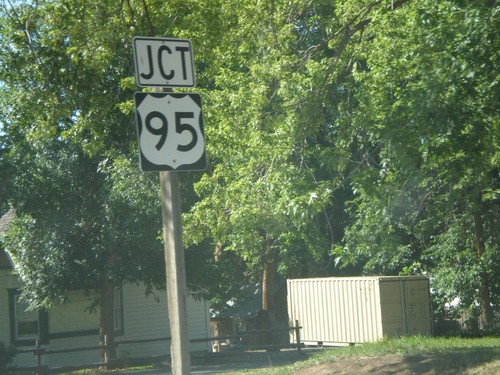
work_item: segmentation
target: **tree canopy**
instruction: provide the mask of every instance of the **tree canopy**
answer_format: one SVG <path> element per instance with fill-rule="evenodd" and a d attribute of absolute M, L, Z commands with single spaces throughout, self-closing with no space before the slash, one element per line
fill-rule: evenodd
<path fill-rule="evenodd" d="M 367 152 L 352 182 L 357 193 L 352 205 L 353 219 L 345 237 L 346 255 L 354 262 L 363 262 L 368 272 L 399 272 L 411 269 L 429 273 L 435 280 L 437 295 L 460 298 L 464 306 L 473 306 L 478 300 L 481 305 L 483 327 L 491 323 L 490 296 L 498 294 L 498 273 L 496 269 L 500 247 L 498 226 L 499 214 L 498 188 L 499 184 L 498 50 L 499 42 L 495 30 L 498 25 L 498 6 L 491 2 L 470 3 L 419 1 L 405 4 L 399 9 L 374 15 L 359 47 L 350 57 L 359 60 L 353 68 L 353 85 L 349 88 L 355 92 L 356 108 L 349 120 L 349 127 L 364 137 Z"/>
<path fill-rule="evenodd" d="M 114 282 L 157 279 L 155 264 L 139 251 L 145 242 L 156 248 L 159 225 L 157 177 L 138 171 L 133 101 L 134 84 L 131 42 L 134 36 L 190 38 L 194 46 L 197 92 L 202 95 L 209 167 L 205 173 L 188 173 L 182 177 L 188 281 L 192 288 L 209 297 L 220 307 L 248 282 L 261 282 L 267 291 L 282 278 L 327 275 L 424 273 L 430 276 L 439 306 L 459 297 L 461 305 L 474 311 L 479 303 L 482 328 L 492 324 L 491 301 L 498 299 L 500 282 L 498 274 L 500 205 L 498 86 L 498 4 L 494 1 L 383 0 L 203 1 L 2 1 L 0 16 L 0 121 L 1 127 L 0 167 L 8 182 L 0 186 L 0 196 L 16 208 L 19 220 L 7 246 L 17 257 L 23 278 L 34 281 L 26 292 L 37 306 L 64 293 L 65 287 L 89 287 L 95 271 L 103 267 Z M 72 266 L 78 269 L 73 280 L 56 277 Z M 46 262 L 37 266 L 41 252 L 51 253 Z M 264 295 L 263 306 L 272 310 L 272 302 Z M 34 282 L 41 275 L 48 276 L 43 286 Z"/>

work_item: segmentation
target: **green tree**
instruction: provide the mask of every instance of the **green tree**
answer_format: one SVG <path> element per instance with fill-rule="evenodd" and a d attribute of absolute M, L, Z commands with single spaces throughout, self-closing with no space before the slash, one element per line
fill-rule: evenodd
<path fill-rule="evenodd" d="M 22 287 L 23 296 L 32 307 L 46 308 L 57 302 L 65 302 L 70 290 L 86 290 L 101 307 L 100 323 L 102 340 L 107 336 L 108 343 L 112 343 L 114 330 L 112 301 L 114 287 L 128 283 L 143 282 L 150 288 L 164 285 L 163 251 L 158 237 L 161 226 L 158 210 L 159 203 L 157 181 L 138 171 L 136 165 L 125 158 L 116 157 L 106 165 L 107 161 L 90 157 L 71 144 L 56 141 L 51 144 L 44 142 L 44 151 L 25 149 L 15 163 L 23 172 L 15 175 L 13 179 L 14 192 L 9 198 L 15 206 L 17 218 L 5 240 L 5 246 L 11 254 L 15 264 L 15 270 L 23 282 Z"/>
<path fill-rule="evenodd" d="M 0 215 L 4 213 L 8 208 L 8 203 L 7 199 L 10 193 L 10 188 L 11 168 L 8 162 L 5 154 L 6 152 L 5 135 L 0 133 L 0 172 L 2 175 L 2 180 L 0 183 Z M 1 127 L 0 132 L 2 132 Z"/>
<path fill-rule="evenodd" d="M 210 67 L 214 83 L 206 97 L 209 104 L 208 116 L 217 119 L 217 128 L 208 131 L 213 168 L 196 187 L 202 199 L 186 219 L 197 228 L 189 235 L 212 238 L 228 250 L 234 249 L 261 272 L 265 265 L 264 254 L 273 254 L 283 275 L 301 274 L 293 265 L 314 264 L 303 260 L 317 253 L 316 261 L 326 254 L 331 243 L 339 261 L 364 267 L 364 272 L 390 274 L 405 272 L 420 265 L 433 279 L 438 294 L 460 298 L 465 306 L 480 302 L 482 327 L 491 324 L 490 298 L 498 292 L 498 275 L 493 266 L 498 256 L 498 112 L 497 44 L 497 6 L 495 2 L 463 3 L 424 1 L 402 1 L 295 2 L 291 3 L 262 2 L 257 6 L 223 6 L 218 21 L 232 31 L 221 37 L 221 49 L 216 50 L 222 58 Z M 351 199 L 346 208 L 351 215 L 342 244 L 331 240 L 331 233 L 343 233 L 332 228 L 343 201 Z M 293 232 L 290 242 L 278 241 Z M 307 236 L 312 235 L 319 243 L 308 242 Z M 264 250 L 273 243 L 276 252 Z"/>
<path fill-rule="evenodd" d="M 319 165 L 318 156 L 330 143 L 320 132 L 328 115 L 323 106 L 325 88 L 316 96 L 313 91 L 319 83 L 318 68 L 315 62 L 303 57 L 314 43 L 319 43 L 324 35 L 324 19 L 332 16 L 333 10 L 329 2 L 258 2 L 241 1 L 231 3 L 221 2 L 216 18 L 218 43 L 213 49 L 216 56 L 207 70 L 211 78 L 210 90 L 203 93 L 206 107 L 205 117 L 215 125 L 207 128 L 207 146 L 212 166 L 194 186 L 200 199 L 185 216 L 187 242 L 192 244 L 209 243 L 220 259 L 235 256 L 245 262 L 246 276 L 241 283 L 260 282 L 262 286 L 262 309 L 268 312 L 273 323 L 281 318 L 287 324 L 287 318 L 280 315 L 279 306 L 273 305 L 272 292 L 278 281 L 278 274 L 282 277 L 326 274 L 330 271 L 333 224 L 325 208 L 330 206 L 332 187 L 316 169 Z M 210 23 L 202 33 L 210 35 Z"/>
<path fill-rule="evenodd" d="M 125 227 L 131 238 L 156 238 L 156 233 L 142 233 L 129 212 L 145 205 L 140 223 L 155 223 L 156 177 L 139 173 L 132 164 L 137 152 L 133 119 L 132 36 L 141 35 L 189 38 L 194 43 L 198 91 L 202 93 L 210 167 L 204 175 L 184 175 L 185 231 L 188 265 L 207 268 L 202 278 L 187 274 L 190 286 L 207 286 L 200 293 L 213 296 L 219 307 L 248 280 L 263 283 L 263 309 L 275 315 L 269 293 L 278 273 L 284 277 L 342 274 L 353 270 L 335 268 L 333 259 L 365 271 L 392 274 L 419 268 L 432 276 L 439 295 L 461 298 L 463 304 L 481 303 L 483 327 L 491 324 L 490 298 L 498 298 L 499 275 L 494 266 L 498 259 L 499 186 L 498 93 L 498 6 L 492 0 L 472 3 L 430 0 L 366 1 L 178 1 L 83 2 L 3 2 L 1 17 L 1 123 L 4 130 L 0 159 L 1 169 L 12 168 L 13 183 L 0 191 L 14 192 L 11 201 L 19 212 L 18 239 L 29 230 L 38 235 L 28 246 L 43 249 L 54 237 L 66 242 L 87 236 L 95 221 L 99 236 L 85 241 L 99 254 L 112 254 Z M 136 275 L 119 262 L 129 258 L 121 253 L 98 261 L 104 267 L 118 266 L 115 281 L 125 281 L 121 271 Z M 52 299 L 64 294 L 62 287 L 43 292 Z M 27 197 L 21 193 L 29 183 L 37 194 Z M 45 301 L 40 294 L 30 293 L 35 304 Z M 11 242 L 19 255 L 29 247 L 15 248 L 22 241 Z M 50 226 L 64 222 L 70 231 Z M 64 260 L 66 248 L 53 251 Z M 79 210 L 70 208 L 72 199 L 79 203 Z M 43 187 L 53 183 L 57 187 L 46 192 Z M 71 195 L 60 199 L 67 186 Z M 41 222 L 47 230 L 36 229 Z"/>
<path fill-rule="evenodd" d="M 140 22 L 151 4 L 130 2 L 2 1 L 0 11 L 0 120 L 2 132 L 1 169 L 10 172 L 10 183 L 2 188 L 16 212 L 17 219 L 4 243 L 16 263 L 16 269 L 23 282 L 22 296 L 35 308 L 45 308 L 66 298 L 70 290 L 82 289 L 95 294 L 97 303 L 101 305 L 101 340 L 106 336 L 113 343 L 113 287 L 125 283 L 143 282 L 150 287 L 164 284 L 162 245 L 158 240 L 160 224 L 158 180 L 156 176 L 139 172 L 136 161 L 137 149 L 133 112 L 129 103 L 134 91 L 131 41 L 134 34 L 150 26 L 151 18 Z M 111 358 L 116 354 L 111 350 L 106 354 Z"/>
<path fill-rule="evenodd" d="M 499 181 L 498 50 L 498 4 L 494 2 L 429 1 L 406 2 L 396 9 L 374 6 L 358 43 L 352 44 L 346 52 L 346 57 L 356 62 L 350 70 L 353 78 L 348 87 L 354 94 L 354 106 L 344 122 L 353 135 L 346 137 L 347 145 L 360 144 L 359 163 L 351 177 L 352 185 L 357 194 L 351 205 L 353 221 L 347 233 L 345 250 L 339 250 L 346 260 L 364 264 L 367 272 L 396 273 L 413 264 L 419 265 L 434 278 L 438 293 L 452 298 L 460 296 L 463 306 L 473 306 L 476 301 L 481 307 L 480 322 L 483 329 L 492 325 L 491 300 L 498 297 L 498 271 L 493 264 L 498 261 L 500 245 L 498 233 L 499 211 L 498 191 Z"/>

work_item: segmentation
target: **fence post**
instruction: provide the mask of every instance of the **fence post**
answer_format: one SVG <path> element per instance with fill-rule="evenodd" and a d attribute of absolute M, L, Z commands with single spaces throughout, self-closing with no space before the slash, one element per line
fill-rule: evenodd
<path fill-rule="evenodd" d="M 301 353 L 300 333 L 300 329 L 298 320 L 295 320 L 295 329 L 296 343 L 298 352 Z"/>
<path fill-rule="evenodd" d="M 108 341 L 107 334 L 105 334 L 104 337 L 104 364 L 105 368 L 108 368 L 109 363 L 108 348 Z"/>
<path fill-rule="evenodd" d="M 42 349 L 40 346 L 40 341 L 41 340 L 37 339 L 35 341 L 35 349 L 33 353 L 36 357 L 36 373 L 37 375 L 41 375 L 43 373 L 41 359 L 42 353 Z"/>

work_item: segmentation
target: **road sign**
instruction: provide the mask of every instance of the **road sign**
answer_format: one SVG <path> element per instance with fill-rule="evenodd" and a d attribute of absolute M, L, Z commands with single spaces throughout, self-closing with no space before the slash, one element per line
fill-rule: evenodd
<path fill-rule="evenodd" d="M 151 93 L 136 92 L 135 96 L 141 168 L 145 171 L 172 171 L 202 170 L 206 169 L 206 158 L 201 99 L 198 94 Z"/>
<path fill-rule="evenodd" d="M 180 195 L 177 171 L 206 169 L 206 160 L 201 99 L 198 94 L 178 94 L 162 92 L 160 88 L 156 88 L 152 94 L 139 92 L 135 95 L 140 161 L 141 168 L 145 171 L 159 171 L 160 179 L 166 272 L 171 341 L 172 373 L 178 375 L 191 373 L 186 300 L 186 287 L 180 201 Z M 136 37 L 133 40 L 136 82 L 141 87 L 195 87 L 193 54 L 190 40 Z"/>
<path fill-rule="evenodd" d="M 133 41 L 134 58 L 137 84 L 141 87 L 149 87 L 153 86 L 166 87 L 195 87 L 194 64 L 193 52 L 190 40 L 183 39 L 161 38 L 135 37 Z"/>

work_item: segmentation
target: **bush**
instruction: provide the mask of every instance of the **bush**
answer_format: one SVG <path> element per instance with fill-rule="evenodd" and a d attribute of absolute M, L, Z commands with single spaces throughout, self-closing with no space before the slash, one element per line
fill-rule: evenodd
<path fill-rule="evenodd" d="M 4 343 L 0 342 L 0 370 L 5 369 L 7 369 L 9 365 L 12 361 L 16 353 L 15 349 L 11 346 L 6 346 Z"/>

